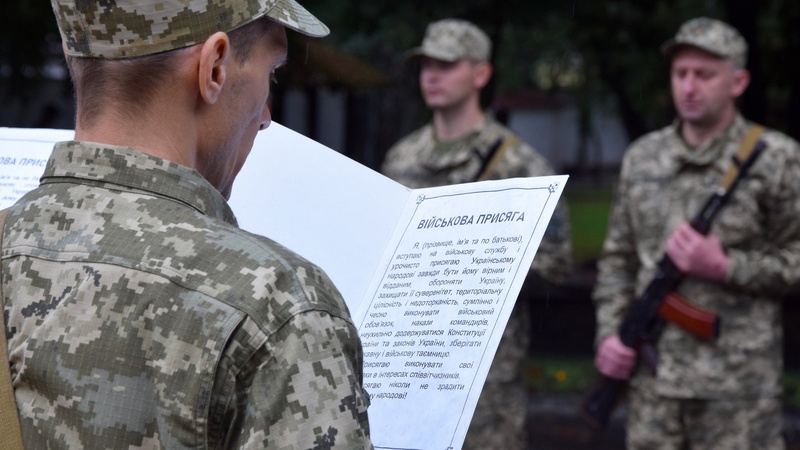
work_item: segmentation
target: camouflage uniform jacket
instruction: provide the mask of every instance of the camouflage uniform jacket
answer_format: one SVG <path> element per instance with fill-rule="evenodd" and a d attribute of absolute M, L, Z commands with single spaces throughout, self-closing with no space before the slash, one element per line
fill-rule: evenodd
<path fill-rule="evenodd" d="M 730 259 L 729 274 L 722 284 L 687 277 L 680 285 L 677 292 L 699 307 L 717 312 L 722 320 L 719 340 L 702 342 L 674 324 L 667 324 L 658 344 L 659 364 L 655 379 L 647 370 L 638 370 L 632 383 L 640 388 L 653 389 L 660 395 L 677 398 L 740 399 L 775 396 L 781 394 L 782 351 L 781 298 L 797 287 L 800 273 L 800 146 L 785 135 L 769 130 L 762 137 L 768 146 L 714 222 L 711 232 L 718 237 Z M 598 340 L 616 332 L 628 305 L 643 291 L 664 251 L 666 239 L 681 222 L 691 220 L 720 183 L 750 124 L 738 115 L 720 136 L 696 148 L 688 148 L 679 133 L 679 123 L 647 135 L 632 144 L 623 159 L 617 195 L 611 214 L 594 296 L 598 309 Z"/>
<path fill-rule="evenodd" d="M 489 174 L 488 179 L 500 179 L 552 175 L 553 171 L 546 159 L 516 136 L 508 129 L 487 115 L 486 120 L 465 138 L 460 140 L 444 154 L 435 152 L 436 140 L 431 123 L 403 138 L 388 151 L 381 170 L 388 177 L 410 188 L 433 187 L 475 181 L 493 146 L 501 139 L 510 143 L 499 162 Z M 533 270 L 549 281 L 563 282 L 571 269 L 571 244 L 567 208 L 562 202 L 553 217 L 532 266 Z"/>
<path fill-rule="evenodd" d="M 127 148 L 80 142 L 57 143 L 39 186 L 11 208 L 7 221 L 2 254 L 2 281 L 12 374 L 26 448 L 269 448 L 292 449 L 327 448 L 371 448 L 367 418 L 368 399 L 361 387 L 362 359 L 360 341 L 342 298 L 323 271 L 272 241 L 241 230 L 222 196 L 194 170 Z"/>

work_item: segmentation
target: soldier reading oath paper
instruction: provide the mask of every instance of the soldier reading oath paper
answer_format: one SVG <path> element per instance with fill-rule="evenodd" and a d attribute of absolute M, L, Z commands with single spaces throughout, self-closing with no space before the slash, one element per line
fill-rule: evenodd
<path fill-rule="evenodd" d="M 29 449 L 182 448 L 371 449 L 367 412 L 368 398 L 362 387 L 362 347 L 345 302 L 322 270 L 277 243 L 239 229 L 226 200 L 258 132 L 271 124 L 268 103 L 271 76 L 287 59 L 287 28 L 314 37 L 328 34 L 328 28 L 293 0 L 130 0 L 94 1 L 52 0 L 52 4 L 61 34 L 77 98 L 76 140 L 56 144 L 39 186 L 8 210 L 2 244 L 2 289 L 11 371 L 24 444 Z"/>

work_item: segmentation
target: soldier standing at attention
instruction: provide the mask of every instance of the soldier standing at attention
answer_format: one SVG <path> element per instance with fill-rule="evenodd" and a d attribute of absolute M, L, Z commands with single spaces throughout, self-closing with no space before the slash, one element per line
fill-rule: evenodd
<path fill-rule="evenodd" d="M 76 140 L 56 144 L 39 186 L 9 209 L 2 241 L 2 285 L 12 378 L 26 448 L 196 448 L 335 449 L 370 448 L 366 393 L 362 389 L 362 348 L 344 301 L 322 270 L 273 241 L 241 230 L 225 200 L 259 130 L 269 127 L 271 118 L 267 106 L 271 74 L 287 60 L 287 28 L 312 36 L 326 36 L 328 28 L 293 0 L 137 0 L 95 1 L 52 0 L 77 97 Z"/>
<path fill-rule="evenodd" d="M 390 149 L 382 166 L 382 173 L 410 188 L 430 187 L 489 179 L 550 175 L 554 172 L 543 157 L 480 108 L 480 91 L 487 85 L 492 74 L 490 60 L 491 42 L 487 35 L 472 23 L 455 19 L 447 19 L 429 24 L 421 47 L 411 50 L 410 55 L 420 61 L 419 81 L 424 101 L 433 114 L 433 121 L 402 139 Z M 464 449 L 526 449 L 524 424 L 527 407 L 527 392 L 522 383 L 522 364 L 530 346 L 531 330 L 529 307 L 520 295 L 508 323 L 482 392 L 465 441 Z M 565 205 L 560 205 L 553 217 L 534 261 L 523 292 L 543 288 L 546 282 L 564 282 L 571 269 L 571 247 L 570 234 Z"/>
<path fill-rule="evenodd" d="M 800 267 L 800 145 L 777 131 L 765 130 L 761 136 L 767 146 L 713 224 L 710 235 L 701 235 L 688 225 L 719 184 L 753 124 L 741 117 L 734 102 L 748 87 L 749 74 L 746 70 L 747 43 L 733 27 L 712 18 L 695 18 L 683 24 L 673 39 L 662 45 L 663 53 L 671 59 L 670 75 L 673 101 L 679 118 L 672 125 L 642 137 L 630 146 L 623 160 L 616 199 L 611 214 L 594 295 L 598 324 L 596 365 L 604 375 L 619 379 L 629 378 L 636 363 L 636 351 L 621 344 L 617 332 L 626 310 L 650 280 L 664 251 L 686 276 L 676 291 L 698 307 L 718 313 L 721 320 L 720 337 L 707 342 L 668 322 L 657 344 L 659 363 L 655 377 L 647 370 L 637 370 L 630 381 L 626 442 L 629 449 L 783 449 L 781 379 L 783 366 L 782 351 L 781 297 L 799 287 Z"/>

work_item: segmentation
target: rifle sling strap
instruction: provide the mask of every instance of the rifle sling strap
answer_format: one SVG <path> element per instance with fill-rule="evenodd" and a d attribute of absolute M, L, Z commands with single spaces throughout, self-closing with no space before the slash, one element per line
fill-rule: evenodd
<path fill-rule="evenodd" d="M 734 158 L 733 163 L 729 167 L 720 186 L 726 190 L 730 188 L 736 178 L 738 177 L 741 165 L 747 160 L 755 148 L 755 145 L 765 130 L 763 126 L 757 124 L 753 124 L 748 128 L 740 147 Z"/>
<path fill-rule="evenodd" d="M 487 155 L 487 159 L 475 181 L 482 181 L 487 180 L 494 169 L 501 159 L 505 151 L 510 147 L 518 142 L 518 140 L 514 135 L 504 138 L 499 145 L 495 146 L 495 150 L 491 152 Z"/>
<path fill-rule="evenodd" d="M 24 449 L 22 440 L 21 431 L 11 378 L 6 334 L 5 319 L 5 313 L 2 290 L 2 267 L 0 264 L 0 312 L 3 318 L 3 326 L 0 332 L 0 440 L 2 443 L 2 448 L 10 450 Z M 8 210 L 9 209 L 0 210 L 0 253 L 2 250 L 2 235 Z"/>

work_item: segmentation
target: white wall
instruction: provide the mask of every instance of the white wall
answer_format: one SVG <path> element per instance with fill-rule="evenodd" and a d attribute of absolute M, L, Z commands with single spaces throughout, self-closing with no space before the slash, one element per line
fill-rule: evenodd
<path fill-rule="evenodd" d="M 512 110 L 507 117 L 509 127 L 550 161 L 555 170 L 560 173 L 567 167 L 576 167 L 580 148 L 579 113 L 577 107 L 568 103 L 563 106 L 543 109 L 523 108 Z M 309 97 L 301 90 L 289 90 L 285 93 L 282 125 L 307 136 L 313 137 L 322 144 L 342 153 L 346 150 L 346 107 L 347 95 L 345 91 L 320 88 L 317 93 L 316 116 L 316 129 L 312 134 L 307 121 Z M 593 115 L 591 135 L 587 138 L 588 154 L 585 164 L 587 168 L 613 168 L 618 165 L 629 142 L 622 123 L 612 105 L 596 109 Z"/>
<path fill-rule="evenodd" d="M 557 171 L 566 166 L 575 166 L 579 157 L 580 135 L 578 110 L 574 105 L 545 110 L 517 109 L 509 114 L 508 124 L 511 129 L 548 159 Z M 607 107 L 595 112 L 592 118 L 592 132 L 588 139 L 588 155 L 587 166 L 592 167 L 606 167 L 618 165 L 623 153 L 629 142 L 622 123 L 611 107 Z"/>

